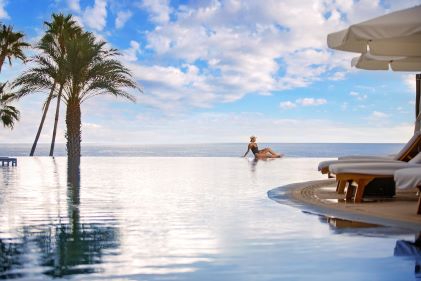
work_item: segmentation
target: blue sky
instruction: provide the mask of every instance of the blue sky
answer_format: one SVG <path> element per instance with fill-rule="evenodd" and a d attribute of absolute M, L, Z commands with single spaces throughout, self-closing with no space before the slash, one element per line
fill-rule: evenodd
<path fill-rule="evenodd" d="M 135 104 L 108 97 L 97 97 L 86 102 L 82 107 L 83 141 L 87 143 L 177 143 L 248 142 L 248 135 L 257 135 L 260 142 L 405 142 L 412 134 L 414 118 L 415 81 L 413 73 L 373 72 L 351 69 L 350 59 L 357 55 L 327 49 L 326 34 L 345 28 L 349 25 L 393 11 L 418 5 L 421 1 L 345 1 L 335 0 L 305 1 L 281 0 L 273 1 L 232 0 L 228 1 L 110 0 L 0 0 L 0 21 L 26 34 L 26 40 L 35 43 L 44 32 L 43 22 L 49 20 L 52 12 L 70 13 L 85 29 L 93 32 L 123 54 L 121 59 L 131 70 L 144 91 Z M 0 129 L 0 143 L 15 142 L 32 142 L 41 116 L 41 106 L 47 95 L 40 93 L 21 100 L 15 105 L 22 111 L 22 118 L 13 131 Z M 12 67 L 4 67 L 0 81 L 12 80 L 28 66 L 15 62 Z M 50 142 L 54 107 L 49 114 L 40 142 Z M 64 110 L 57 140 L 64 143 Z"/>

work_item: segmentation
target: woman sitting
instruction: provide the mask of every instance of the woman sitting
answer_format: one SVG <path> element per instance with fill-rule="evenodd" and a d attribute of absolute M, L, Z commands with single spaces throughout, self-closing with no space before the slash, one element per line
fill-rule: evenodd
<path fill-rule="evenodd" d="M 261 158 L 259 159 L 266 158 L 279 158 L 283 156 L 282 154 L 279 154 L 275 152 L 270 148 L 265 148 L 261 150 L 258 149 L 258 146 L 256 142 L 256 138 L 255 136 L 251 136 L 250 139 L 250 143 L 248 144 L 248 148 L 244 156 L 245 158 L 249 151 L 251 150 L 255 157 L 256 158 Z"/>

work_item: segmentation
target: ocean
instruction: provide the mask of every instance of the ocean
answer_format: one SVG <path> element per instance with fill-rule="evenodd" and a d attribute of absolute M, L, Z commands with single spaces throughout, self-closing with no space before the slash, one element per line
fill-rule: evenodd
<path fill-rule="evenodd" d="M 221 143 L 217 144 L 194 144 L 154 145 L 149 144 L 117 145 L 82 144 L 82 156 L 115 157 L 238 157 L 243 156 L 247 148 L 247 143 Z M 394 143 L 261 143 L 258 148 L 270 147 L 276 151 L 283 154 L 287 157 L 301 157 L 316 158 L 320 157 L 329 158 L 348 155 L 384 155 L 397 153 L 402 148 L 404 144 Z M 33 144 L 0 144 L 0 156 L 28 156 L 32 145 Z M 35 154 L 37 156 L 48 156 L 50 144 L 39 144 Z M 56 144 L 55 156 L 66 156 L 66 151 L 65 144 Z"/>

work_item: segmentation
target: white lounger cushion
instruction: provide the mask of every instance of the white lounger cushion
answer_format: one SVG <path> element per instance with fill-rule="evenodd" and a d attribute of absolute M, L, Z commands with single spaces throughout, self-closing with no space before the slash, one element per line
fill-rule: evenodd
<path fill-rule="evenodd" d="M 397 170 L 394 174 L 394 178 L 396 185 L 397 188 L 402 189 L 409 189 L 421 186 L 421 167 L 416 167 L 418 168 L 409 168 Z"/>
<path fill-rule="evenodd" d="M 349 164 L 356 163 L 354 164 L 361 163 L 376 163 L 381 162 L 379 163 L 395 162 L 399 160 L 395 160 L 392 158 L 383 158 L 379 157 L 377 158 L 360 158 L 354 159 L 334 160 L 328 160 L 320 162 L 318 166 L 318 170 L 321 171 L 322 169 L 329 168 L 330 165 L 335 164 Z"/>
<path fill-rule="evenodd" d="M 397 162 L 381 163 L 368 163 L 334 164 L 330 165 L 329 168 L 330 172 L 337 175 L 340 174 L 355 174 L 368 175 L 389 176 L 393 177 L 395 170 L 402 169 L 412 167 L 421 167 L 421 164 L 412 164 L 401 161 L 395 161 Z"/>
<path fill-rule="evenodd" d="M 417 130 L 412 137 L 405 145 L 396 155 L 378 156 L 367 156 L 359 155 L 347 156 L 339 157 L 338 160 L 329 160 L 320 162 L 318 166 L 318 170 L 321 171 L 327 168 L 332 164 L 346 163 L 381 162 L 388 162 L 400 159 L 409 149 L 417 140 L 421 134 L 421 132 Z M 341 162 L 346 161 L 348 162 Z"/>
<path fill-rule="evenodd" d="M 408 162 L 400 161 L 377 162 L 363 163 L 343 163 L 333 164 L 329 165 L 329 171 L 334 174 L 353 174 L 376 175 L 382 175 L 386 176 L 388 175 L 393 176 L 394 172 L 399 169 L 414 167 L 421 167 L 421 153 L 418 153 L 415 157 Z"/>
<path fill-rule="evenodd" d="M 375 156 L 371 155 L 352 155 L 348 156 L 344 156 L 338 157 L 338 160 L 395 160 L 399 159 L 396 157 L 396 155 Z"/>

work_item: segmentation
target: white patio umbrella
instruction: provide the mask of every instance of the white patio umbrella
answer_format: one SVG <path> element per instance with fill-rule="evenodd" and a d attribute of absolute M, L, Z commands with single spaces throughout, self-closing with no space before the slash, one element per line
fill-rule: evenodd
<path fill-rule="evenodd" d="M 345 51 L 361 53 L 360 57 L 354 58 L 351 63 L 358 68 L 372 70 L 387 70 L 391 69 L 395 71 L 421 71 L 421 5 L 394 12 L 366 21 L 352 25 L 348 28 L 341 31 L 329 34 L 327 38 L 327 43 L 330 48 Z M 415 112 L 417 120 L 420 118 L 420 88 L 421 74 L 416 74 L 416 107 Z"/>
<path fill-rule="evenodd" d="M 369 52 L 374 55 L 385 56 L 421 56 L 421 5 L 415 7 L 390 13 L 367 21 L 352 25 L 348 28 L 328 35 L 327 42 L 329 47 L 338 50 L 362 53 Z"/>
<path fill-rule="evenodd" d="M 351 64 L 352 66 L 360 69 L 371 70 L 386 70 L 401 71 L 408 72 L 421 71 L 421 57 L 387 56 L 376 56 L 369 53 L 364 53 L 359 56 L 352 59 Z"/>

